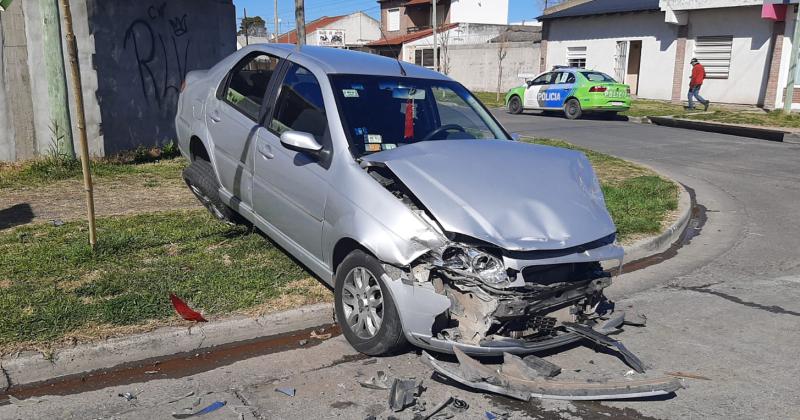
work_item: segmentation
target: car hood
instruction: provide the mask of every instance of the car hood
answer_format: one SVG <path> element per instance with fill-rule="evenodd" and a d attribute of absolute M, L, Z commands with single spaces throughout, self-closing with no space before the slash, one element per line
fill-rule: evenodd
<path fill-rule="evenodd" d="M 385 165 L 407 186 L 446 231 L 466 235 L 509 250 L 552 250 L 582 245 L 613 234 L 616 228 L 606 208 L 602 192 L 594 172 L 587 158 L 581 153 L 565 149 L 504 140 L 449 140 L 420 142 L 366 156 L 362 159 L 368 163 Z"/>

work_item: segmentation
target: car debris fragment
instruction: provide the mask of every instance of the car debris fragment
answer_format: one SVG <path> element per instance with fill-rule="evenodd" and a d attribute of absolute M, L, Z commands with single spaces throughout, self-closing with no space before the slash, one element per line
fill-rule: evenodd
<path fill-rule="evenodd" d="M 185 395 L 173 398 L 167 401 L 166 404 L 171 404 L 177 402 L 195 395 L 195 391 L 191 391 L 186 394 Z"/>
<path fill-rule="evenodd" d="M 499 367 L 482 364 L 456 348 L 455 354 L 459 364 L 441 362 L 424 351 L 422 361 L 432 368 L 439 374 L 469 387 L 507 396 L 525 401 L 535 398 L 569 400 L 598 400 L 638 398 L 670 394 L 684 387 L 678 379 L 666 377 L 635 379 L 629 379 L 622 381 L 559 381 L 537 375 L 528 376 L 525 371 L 519 371 L 519 362 L 509 356 L 505 357 L 513 363 L 505 363 Z"/>
<path fill-rule="evenodd" d="M 389 389 L 389 384 L 387 374 L 383 371 L 378 371 L 377 374 L 368 381 L 362 382 L 358 382 L 362 387 L 370 389 L 383 390 Z"/>
<path fill-rule="evenodd" d="M 641 360 L 631 352 L 620 342 L 598 332 L 588 327 L 574 323 L 564 323 L 565 328 L 578 334 L 594 342 L 617 350 L 623 357 L 627 364 L 631 367 L 638 373 L 645 373 L 645 367 Z"/>
<path fill-rule="evenodd" d="M 702 380 L 709 381 L 712 379 L 698 374 L 677 371 L 675 372 L 665 372 L 665 375 L 680 378 L 684 378 Z"/>
<path fill-rule="evenodd" d="M 173 293 L 170 293 L 169 297 L 172 304 L 175 310 L 183 319 L 188 321 L 203 322 L 207 322 L 207 320 L 198 312 L 190 308 L 183 300 L 178 297 Z"/>
<path fill-rule="evenodd" d="M 395 412 L 399 412 L 412 405 L 420 392 L 421 383 L 419 383 L 415 380 L 411 379 L 403 379 L 395 378 L 391 386 L 389 393 L 389 407 Z"/>
<path fill-rule="evenodd" d="M 279 387 L 274 390 L 277 392 L 282 393 L 290 397 L 294 397 L 296 394 L 296 390 L 295 388 L 287 387 Z"/>
<path fill-rule="evenodd" d="M 213 412 L 225 406 L 227 401 L 217 401 L 202 409 L 194 413 L 173 413 L 171 417 L 178 419 L 183 419 L 200 416 Z"/>
<path fill-rule="evenodd" d="M 131 401 L 137 399 L 136 395 L 129 392 L 124 392 L 126 393 L 119 393 L 118 396 L 123 398 L 128 401 Z"/>

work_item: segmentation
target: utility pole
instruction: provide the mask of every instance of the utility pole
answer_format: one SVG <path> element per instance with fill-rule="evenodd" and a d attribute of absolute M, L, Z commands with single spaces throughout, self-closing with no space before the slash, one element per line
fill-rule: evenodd
<path fill-rule="evenodd" d="M 432 21 L 433 50 L 434 70 L 439 72 L 438 42 L 437 37 L 437 0 L 432 0 Z"/>
<path fill-rule="evenodd" d="M 246 45 L 246 46 L 249 45 L 249 25 L 247 19 L 247 15 L 246 8 L 244 8 L 243 27 L 245 37 Z"/>
<path fill-rule="evenodd" d="M 789 72 L 787 76 L 787 80 L 783 110 L 785 114 L 791 113 L 793 100 L 794 86 L 796 82 L 797 67 L 798 61 L 798 54 L 800 50 L 800 10 L 796 9 L 795 12 L 795 25 L 791 51 L 790 65 Z"/>
<path fill-rule="evenodd" d="M 278 0 L 274 0 L 274 42 L 277 43 L 278 41 L 278 37 L 280 34 L 279 22 L 278 11 Z"/>
<path fill-rule="evenodd" d="M 88 142 L 86 128 L 85 113 L 82 86 L 78 56 L 77 42 L 74 34 L 72 18 L 69 0 L 61 0 L 61 4 L 63 11 L 63 17 L 65 28 L 65 35 L 71 69 L 75 107 L 77 115 L 77 127 L 79 134 L 81 162 L 86 196 L 87 211 L 89 228 L 89 242 L 93 251 L 96 247 L 97 237 L 95 222 L 95 214 L 92 179 L 90 171 L 89 162 Z"/>
<path fill-rule="evenodd" d="M 67 82 L 63 59 L 63 53 L 60 29 L 60 21 L 58 0 L 40 0 L 39 5 L 44 23 L 42 33 L 46 77 L 50 108 L 50 117 L 54 139 L 62 139 L 56 146 L 59 153 L 74 158 L 75 156 L 69 111 L 69 106 L 67 90 Z"/>
<path fill-rule="evenodd" d="M 305 26 L 304 7 L 304 0 L 295 0 L 295 9 L 296 25 L 297 47 L 298 49 L 305 44 L 306 40 Z"/>

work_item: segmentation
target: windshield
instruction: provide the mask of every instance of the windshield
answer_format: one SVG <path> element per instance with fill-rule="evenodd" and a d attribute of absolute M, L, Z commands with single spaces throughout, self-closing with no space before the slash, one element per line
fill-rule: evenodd
<path fill-rule="evenodd" d="M 585 78 L 592 82 L 611 83 L 617 83 L 614 79 L 608 75 L 604 73 L 598 72 L 590 72 L 586 71 L 581 73 Z"/>
<path fill-rule="evenodd" d="M 352 75 L 332 75 L 331 79 L 351 151 L 356 158 L 365 154 L 394 148 L 421 141 L 468 139 L 508 139 L 506 134 L 480 103 L 460 84 L 449 81 L 382 76 Z"/>

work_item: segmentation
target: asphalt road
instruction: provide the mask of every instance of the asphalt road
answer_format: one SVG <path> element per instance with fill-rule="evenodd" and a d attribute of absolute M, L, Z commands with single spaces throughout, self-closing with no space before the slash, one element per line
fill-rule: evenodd
<path fill-rule="evenodd" d="M 427 389 L 421 397 L 430 409 L 450 394 L 468 401 L 470 409 L 456 418 L 482 419 L 486 410 L 509 413 L 512 418 L 741 418 L 800 419 L 800 381 L 800 215 L 800 146 L 607 120 L 568 121 L 558 117 L 497 115 L 510 131 L 531 136 L 557 138 L 648 165 L 695 190 L 698 203 L 706 208 L 708 219 L 700 234 L 668 261 L 620 277 L 609 291 L 619 305 L 648 315 L 646 328 L 628 328 L 618 337 L 655 372 L 684 372 L 708 379 L 685 379 L 686 388 L 667 398 L 595 403 L 540 401 L 521 403 L 437 382 L 415 353 L 373 360 L 359 356 L 338 336 L 317 345 L 250 358 L 201 373 L 172 379 L 155 374 L 149 382 L 124 384 L 61 396 L 46 396 L 0 407 L 0 418 L 163 418 L 201 408 L 219 399 L 228 405 L 202 418 L 261 418 L 270 419 L 325 418 L 364 418 L 371 414 L 387 419 L 387 392 L 363 388 L 357 384 L 382 370 L 391 375 L 424 379 Z M 563 376 L 579 378 L 622 377 L 629 369 L 614 356 L 581 346 L 547 357 L 564 368 Z M 274 391 L 276 387 L 296 387 L 294 398 Z M 137 396 L 131 402 L 117 395 L 127 391 Z M 410 409 L 395 415 L 400 419 L 413 417 Z M 168 402 L 191 391 L 195 394 L 176 402 Z"/>

